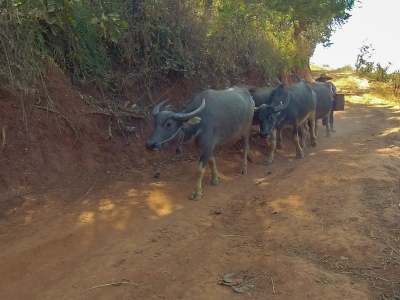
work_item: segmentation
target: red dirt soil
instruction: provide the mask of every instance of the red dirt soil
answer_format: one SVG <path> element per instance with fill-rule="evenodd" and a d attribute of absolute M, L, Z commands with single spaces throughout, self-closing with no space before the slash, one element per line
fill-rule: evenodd
<path fill-rule="evenodd" d="M 271 166 L 262 165 L 266 155 L 262 140 L 254 139 L 250 145 L 255 162 L 249 164 L 247 175 L 239 175 L 241 155 L 228 147 L 217 149 L 216 160 L 221 179 L 218 186 L 209 186 L 210 172 L 207 168 L 203 184 L 203 200 L 191 201 L 187 198 L 194 182 L 198 152 L 195 147 L 185 146 L 183 155 L 175 155 L 172 150 L 154 153 L 144 151 L 144 141 L 152 129 L 150 120 L 133 120 L 128 125 L 137 127 L 135 133 L 129 135 L 112 122 L 113 138 L 108 138 L 109 116 L 87 113 L 94 110 L 82 101 L 81 96 L 57 70 L 52 69 L 47 80 L 48 103 L 25 106 L 25 119 L 22 105 L 3 96 L 0 100 L 1 115 L 0 126 L 5 126 L 6 142 L 0 158 L 0 299 L 205 299 L 209 300 L 238 299 L 398 299 L 400 295 L 400 212 L 399 206 L 400 108 L 382 101 L 376 101 L 363 90 L 347 98 L 345 111 L 335 112 L 336 133 L 330 138 L 324 138 L 324 128 L 319 127 L 317 148 L 306 148 L 304 159 L 294 159 L 294 144 L 286 137 Z M 185 98 L 189 91 L 177 88 L 170 92 Z"/>

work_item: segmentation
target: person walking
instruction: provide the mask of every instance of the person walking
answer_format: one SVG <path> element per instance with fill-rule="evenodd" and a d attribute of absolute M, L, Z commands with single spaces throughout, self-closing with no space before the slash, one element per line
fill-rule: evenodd
<path fill-rule="evenodd" d="M 326 73 L 322 73 L 319 78 L 316 79 L 316 81 L 326 83 L 330 86 L 333 97 L 335 97 L 337 93 L 336 87 L 332 82 L 328 81 L 334 78 L 327 76 L 327 74 Z M 332 101 L 331 105 L 331 109 L 329 118 L 330 120 L 330 126 L 331 132 L 336 132 L 335 128 L 334 127 L 334 120 L 333 116 L 334 110 L 334 101 Z"/>

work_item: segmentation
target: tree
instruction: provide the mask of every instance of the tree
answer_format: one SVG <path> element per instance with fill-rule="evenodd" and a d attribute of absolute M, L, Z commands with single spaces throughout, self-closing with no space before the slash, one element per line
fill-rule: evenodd
<path fill-rule="evenodd" d="M 301 33 L 307 31 L 309 26 L 325 26 L 330 29 L 330 33 L 326 31 L 320 32 L 326 36 L 324 37 L 329 39 L 331 31 L 335 29 L 335 27 L 343 25 L 348 20 L 351 15 L 349 13 L 354 6 L 356 0 L 292 0 L 290 1 L 276 0 L 274 1 L 267 1 L 266 5 L 272 9 L 286 16 L 288 21 L 291 22 L 294 28 L 293 33 L 295 39 L 297 39 Z"/>
<path fill-rule="evenodd" d="M 317 44 L 322 43 L 328 47 L 330 44 L 330 38 L 333 31 L 344 24 L 351 16 L 349 13 L 354 6 L 356 0 L 293 0 L 289 1 L 279 0 L 273 1 L 265 1 L 266 5 L 271 9 L 279 13 L 285 21 L 293 36 L 293 42 L 295 49 L 295 64 L 304 65 L 312 55 Z"/>

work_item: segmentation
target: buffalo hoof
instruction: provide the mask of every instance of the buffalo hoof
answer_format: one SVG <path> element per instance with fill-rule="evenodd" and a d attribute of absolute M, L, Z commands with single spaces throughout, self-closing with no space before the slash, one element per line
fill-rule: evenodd
<path fill-rule="evenodd" d="M 192 200 L 196 201 L 201 200 L 202 195 L 195 192 L 193 192 L 189 195 L 189 199 Z"/>
<path fill-rule="evenodd" d="M 247 173 L 247 167 L 243 167 L 241 170 L 241 174 L 246 175 Z"/>
<path fill-rule="evenodd" d="M 273 161 L 271 160 L 266 160 L 264 163 L 264 165 L 271 165 Z"/>
<path fill-rule="evenodd" d="M 304 158 L 304 154 L 302 153 L 298 154 L 297 153 L 296 158 L 299 159 Z"/>
<path fill-rule="evenodd" d="M 316 147 L 317 143 L 316 144 L 316 139 L 311 139 L 311 145 L 314 149 Z"/>
<path fill-rule="evenodd" d="M 216 186 L 219 182 L 219 178 L 215 178 L 217 179 L 213 178 L 210 183 L 210 185 Z"/>

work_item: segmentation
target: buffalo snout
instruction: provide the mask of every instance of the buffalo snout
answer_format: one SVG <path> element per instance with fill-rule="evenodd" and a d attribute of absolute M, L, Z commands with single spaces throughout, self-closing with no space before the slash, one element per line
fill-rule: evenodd
<path fill-rule="evenodd" d="M 148 140 L 146 143 L 146 148 L 149 150 L 159 150 L 159 144 L 156 143 L 152 141 Z"/>

